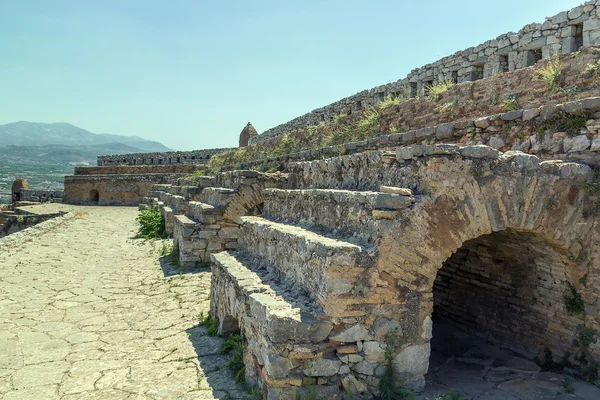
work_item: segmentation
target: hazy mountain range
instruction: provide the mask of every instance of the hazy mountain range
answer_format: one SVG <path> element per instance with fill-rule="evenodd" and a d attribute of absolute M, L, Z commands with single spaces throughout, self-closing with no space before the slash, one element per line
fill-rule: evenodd
<path fill-rule="evenodd" d="M 107 134 L 97 134 L 67 123 L 36 123 L 21 121 L 0 126 L 0 155 L 6 157 L 14 156 L 20 159 L 29 158 L 45 159 L 57 162 L 79 162 L 94 161 L 95 156 L 109 154 L 119 154 L 143 152 L 162 152 L 171 150 L 159 142 L 147 140 L 137 136 L 126 136 Z"/>

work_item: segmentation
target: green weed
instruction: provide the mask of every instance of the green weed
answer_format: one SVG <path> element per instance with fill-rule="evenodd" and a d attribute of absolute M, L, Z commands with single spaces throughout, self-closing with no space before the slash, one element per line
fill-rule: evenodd
<path fill-rule="evenodd" d="M 572 377 L 567 375 L 565 375 L 562 382 L 564 393 L 574 393 L 575 390 L 574 385 L 574 381 Z"/>
<path fill-rule="evenodd" d="M 535 79 L 545 82 L 548 87 L 552 90 L 557 91 L 561 91 L 562 87 L 561 83 L 562 67 L 562 63 L 558 57 L 554 57 L 546 61 L 545 65 L 539 69 L 535 73 Z"/>
<path fill-rule="evenodd" d="M 154 207 L 141 210 L 139 215 L 136 219 L 139 225 L 138 233 L 137 237 L 147 239 L 155 239 L 166 238 L 167 234 L 165 230 L 165 222 L 158 207 Z"/>
<path fill-rule="evenodd" d="M 564 296 L 564 303 L 567 311 L 575 313 L 584 313 L 584 302 L 581 296 L 573 284 L 567 281 L 567 292 Z"/>
<path fill-rule="evenodd" d="M 594 75 L 596 79 L 600 79 L 600 60 L 599 58 L 596 62 L 588 64 L 586 67 L 586 71 L 589 72 L 590 72 Z"/>
<path fill-rule="evenodd" d="M 518 95 L 514 94 L 507 94 L 504 99 L 502 103 L 506 111 L 512 111 L 521 109 L 520 101 L 519 100 Z"/>
<path fill-rule="evenodd" d="M 588 116 L 587 114 L 582 112 L 573 114 L 562 112 L 544 121 L 537 126 L 538 133 L 549 131 L 565 132 L 573 134 L 577 133 L 586 127 Z"/>
<path fill-rule="evenodd" d="M 232 372 L 237 382 L 241 385 L 245 386 L 245 367 L 243 357 L 246 345 L 245 341 L 240 333 L 235 333 L 228 336 L 226 341 L 222 343 L 221 354 L 231 354 L 231 357 L 227 364 L 228 369 Z"/>
<path fill-rule="evenodd" d="M 386 110 L 387 109 L 400 104 L 400 99 L 396 96 L 389 96 L 377 106 L 382 111 Z"/>
<path fill-rule="evenodd" d="M 433 84 L 427 85 L 426 90 L 429 96 L 435 100 L 435 101 L 439 101 L 442 96 L 442 94 L 453 88 L 455 85 L 454 81 L 450 80 L 451 79 L 446 79 Z"/>
<path fill-rule="evenodd" d="M 205 316 L 203 312 L 200 313 L 199 321 L 199 325 L 202 326 L 206 326 L 207 328 L 207 332 L 209 336 L 218 336 L 218 330 L 219 322 L 218 318 L 214 318 L 209 315 Z"/>

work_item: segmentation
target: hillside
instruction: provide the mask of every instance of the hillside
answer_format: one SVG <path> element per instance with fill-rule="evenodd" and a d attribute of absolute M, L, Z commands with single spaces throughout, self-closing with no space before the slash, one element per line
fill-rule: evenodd
<path fill-rule="evenodd" d="M 104 145 L 117 143 L 129 146 L 133 149 L 126 152 L 160 152 L 172 150 L 158 142 L 146 140 L 137 136 L 125 136 L 109 134 L 96 134 L 68 123 L 36 123 L 23 121 L 0 125 L 0 147 L 5 146 L 42 146 L 51 145 L 74 146 L 85 146 Z"/>

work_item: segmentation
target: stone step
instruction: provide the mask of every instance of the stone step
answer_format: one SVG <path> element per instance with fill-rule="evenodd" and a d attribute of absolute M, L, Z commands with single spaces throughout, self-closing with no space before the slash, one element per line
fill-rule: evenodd
<path fill-rule="evenodd" d="M 173 215 L 174 222 L 173 235 L 173 244 L 174 248 L 177 252 L 180 265 L 185 268 L 194 267 L 198 266 L 209 261 L 206 251 L 208 244 L 208 237 L 202 238 L 197 233 L 202 230 L 202 225 L 184 215 Z M 217 232 L 213 232 L 214 237 Z"/>
<path fill-rule="evenodd" d="M 175 195 L 167 192 L 162 192 L 159 197 L 159 198 L 166 206 L 170 207 L 175 214 L 185 214 L 187 210 L 188 205 L 188 201 L 184 197 L 179 195 Z"/>
<path fill-rule="evenodd" d="M 167 184 L 156 184 L 151 187 L 151 191 L 154 192 L 166 192 L 171 185 Z"/>
<path fill-rule="evenodd" d="M 265 200 L 263 214 L 270 219 L 295 223 L 304 226 L 322 228 L 339 233 L 344 233 L 356 236 L 370 236 L 373 230 L 373 224 L 382 219 L 396 219 L 417 201 L 417 197 L 391 193 L 383 193 L 371 191 L 359 191 L 320 189 L 288 190 L 275 189 L 264 189 L 264 196 Z"/>
<path fill-rule="evenodd" d="M 239 218 L 240 227 L 239 240 L 240 247 L 252 255 L 261 258 L 267 267 L 278 270 L 285 278 L 307 292 L 314 299 L 324 306 L 339 296 L 347 295 L 355 287 L 360 275 L 364 272 L 367 267 L 365 261 L 360 258 L 365 255 L 361 247 L 344 241 L 323 236 L 314 232 L 295 226 L 271 221 L 260 217 L 248 216 Z"/>
<path fill-rule="evenodd" d="M 211 205 L 215 207 L 224 207 L 230 202 L 237 192 L 237 190 L 227 188 L 219 187 L 207 187 L 202 191 L 201 198 L 201 202 Z"/>
<path fill-rule="evenodd" d="M 164 205 L 160 206 L 161 214 L 165 222 L 165 230 L 167 234 L 171 235 L 173 234 L 174 226 L 174 215 L 175 215 L 172 208 L 168 206 L 163 204 Z"/>
<path fill-rule="evenodd" d="M 239 252 L 223 252 L 211 255 L 212 265 L 211 298 L 211 313 L 219 319 L 221 333 L 229 333 L 243 326 L 246 336 L 265 339 L 272 344 L 321 342 L 326 339 L 333 327 L 331 322 L 325 316 L 321 308 L 295 287 L 281 282 L 278 275 L 258 265 L 250 254 Z"/>
<path fill-rule="evenodd" d="M 215 177 L 207 176 L 187 176 L 182 178 L 177 179 L 177 184 L 181 186 L 185 186 L 206 187 L 215 186 Z"/>
<path fill-rule="evenodd" d="M 207 224 L 213 224 L 217 223 L 219 212 L 220 209 L 208 204 L 200 202 L 194 201 L 189 201 L 187 207 L 187 212 L 184 214 L 188 217 L 200 223 Z"/>
<path fill-rule="evenodd" d="M 181 195 L 188 201 L 196 201 L 200 199 L 200 196 L 204 188 L 205 187 L 199 186 L 189 186 L 185 185 L 187 186 L 181 186 Z"/>
<path fill-rule="evenodd" d="M 168 189 L 167 187 L 167 192 L 173 195 L 181 195 L 182 191 L 182 186 L 175 185 L 171 185 Z"/>
<path fill-rule="evenodd" d="M 154 191 L 152 190 L 147 193 L 147 197 L 158 198 L 160 198 L 161 191 Z"/>
<path fill-rule="evenodd" d="M 142 204 L 150 206 L 156 205 L 158 200 L 154 197 L 143 197 L 142 202 Z"/>

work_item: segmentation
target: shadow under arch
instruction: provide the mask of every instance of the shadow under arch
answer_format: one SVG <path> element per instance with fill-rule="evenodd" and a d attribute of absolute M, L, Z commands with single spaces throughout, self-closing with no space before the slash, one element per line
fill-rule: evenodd
<path fill-rule="evenodd" d="M 557 355 L 569 351 L 580 325 L 598 325 L 584 312 L 576 314 L 565 309 L 564 296 L 571 283 L 586 301 L 586 312 L 592 306 L 597 315 L 597 307 L 589 294 L 593 288 L 580 283 L 583 277 L 600 273 L 594 260 L 598 260 L 598 218 L 588 212 L 588 198 L 578 177 L 564 177 L 541 170 L 510 164 L 510 160 L 486 165 L 445 158 L 431 159 L 419 172 L 421 184 L 428 196 L 399 222 L 397 227 L 381 237 L 376 271 L 381 279 L 398 287 L 398 296 L 380 307 L 379 315 L 397 321 L 403 332 L 404 343 L 395 355 L 397 376 L 411 388 L 422 388 L 431 350 L 430 344 L 436 285 L 443 285 L 437 275 L 447 273 L 449 264 L 454 264 L 456 270 L 464 271 L 465 257 L 475 256 L 492 258 L 472 269 L 502 286 L 502 276 L 493 280 L 488 266 L 493 264 L 495 253 L 514 255 L 509 263 L 518 264 L 504 278 L 526 283 L 525 287 L 516 285 L 506 293 L 504 305 L 496 307 L 496 317 L 501 306 L 511 307 L 512 293 L 527 297 L 519 291 L 544 292 L 543 302 L 550 306 L 545 314 L 541 304 L 538 310 L 530 304 L 529 327 L 540 326 L 546 333 L 534 343 L 525 340 L 526 332 L 515 344 L 516 336 L 498 334 L 503 327 L 499 324 L 494 337 L 531 357 L 538 355 L 540 347 L 554 348 Z M 468 308 L 452 313 L 452 307 L 459 299 L 464 305 L 466 291 L 482 285 L 481 280 L 467 279 L 462 282 L 453 279 L 455 293 L 445 299 L 457 300 L 446 304 L 446 316 L 470 312 Z M 471 330 L 491 327 L 495 323 L 489 314 L 472 323 Z M 533 271 L 544 272 L 542 277 L 524 275 L 519 258 L 534 266 Z M 485 290 L 480 290 L 479 296 L 486 295 Z M 543 279 L 553 280 L 549 286 Z M 438 304 L 443 302 L 438 294 Z"/>
<path fill-rule="evenodd" d="M 92 189 L 89 194 L 89 201 L 93 203 L 98 203 L 100 199 L 99 193 L 98 190 L 94 189 Z"/>

